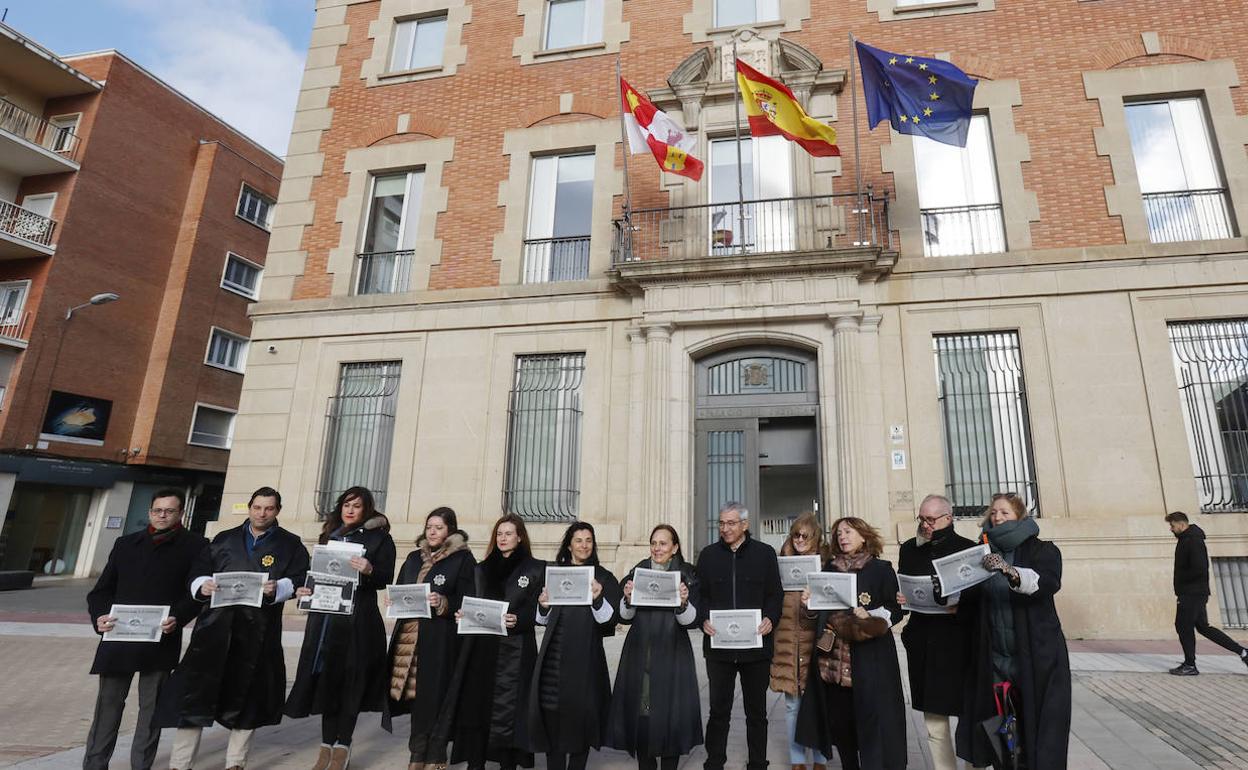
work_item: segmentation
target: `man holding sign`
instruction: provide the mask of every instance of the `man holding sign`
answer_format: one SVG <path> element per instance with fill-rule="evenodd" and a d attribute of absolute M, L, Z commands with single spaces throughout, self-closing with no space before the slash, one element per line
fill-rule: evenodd
<path fill-rule="evenodd" d="M 157 491 L 150 502 L 148 527 L 117 539 L 102 573 L 86 599 L 94 630 L 104 637 L 97 649 L 91 672 L 99 676 L 99 691 L 84 756 L 84 769 L 106 770 L 114 750 L 126 700 L 135 673 L 139 674 L 139 714 L 131 749 L 131 768 L 151 768 L 158 747 L 159 730 L 154 721 L 157 697 L 181 651 L 181 629 L 198 615 L 201 607 L 186 590 L 195 558 L 208 546 L 206 538 L 182 528 L 184 497 L 182 490 L 164 489 Z M 143 605 L 150 610 L 169 610 L 168 616 L 155 631 L 156 642 L 131 642 L 113 641 L 121 630 L 113 608 L 118 605 Z"/>

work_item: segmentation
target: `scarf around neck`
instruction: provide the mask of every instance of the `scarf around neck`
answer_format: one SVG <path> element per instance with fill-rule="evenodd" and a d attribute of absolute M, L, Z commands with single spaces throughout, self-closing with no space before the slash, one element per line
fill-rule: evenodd
<path fill-rule="evenodd" d="M 834 556 L 831 561 L 841 572 L 856 572 L 861 570 L 873 557 L 869 552 L 861 551 L 852 555 L 848 554 L 839 553 Z"/>
<path fill-rule="evenodd" d="M 995 526 L 986 523 L 983 531 L 993 552 L 1002 553 L 1008 553 L 1012 552 L 1027 539 L 1038 536 L 1039 532 L 1038 525 L 1032 517 L 1019 520 L 1007 521 Z"/>

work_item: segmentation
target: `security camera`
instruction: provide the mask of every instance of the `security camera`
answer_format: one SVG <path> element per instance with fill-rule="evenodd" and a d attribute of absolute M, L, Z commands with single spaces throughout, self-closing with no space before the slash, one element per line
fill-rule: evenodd
<path fill-rule="evenodd" d="M 275 345 L 269 344 L 266 349 L 268 353 L 273 354 L 277 352 L 277 348 Z"/>

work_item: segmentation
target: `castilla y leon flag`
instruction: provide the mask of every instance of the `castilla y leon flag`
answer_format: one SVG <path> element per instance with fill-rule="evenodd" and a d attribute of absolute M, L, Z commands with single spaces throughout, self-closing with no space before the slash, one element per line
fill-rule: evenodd
<path fill-rule="evenodd" d="M 696 181 L 700 180 L 705 166 L 700 160 L 689 154 L 696 145 L 696 140 L 667 115 L 661 111 L 646 97 L 621 78 L 620 83 L 626 132 L 629 140 L 629 149 L 634 154 L 651 153 L 663 170 L 690 178 Z"/>
<path fill-rule="evenodd" d="M 836 143 L 836 132 L 832 127 L 808 116 L 790 89 L 778 81 L 764 75 L 738 59 L 736 65 L 738 84 L 746 110 L 750 131 L 753 136 L 780 135 L 800 145 L 813 156 L 840 156 L 840 150 Z"/>

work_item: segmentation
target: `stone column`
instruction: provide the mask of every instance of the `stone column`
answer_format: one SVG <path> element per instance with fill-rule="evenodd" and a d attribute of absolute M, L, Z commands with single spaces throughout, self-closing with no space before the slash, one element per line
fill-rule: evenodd
<path fill-rule="evenodd" d="M 654 324 L 643 327 L 646 336 L 645 353 L 645 386 L 644 390 L 642 455 L 640 463 L 642 470 L 642 516 L 647 534 L 654 525 L 666 520 L 669 513 L 666 509 L 668 502 L 668 480 L 670 476 L 670 417 L 671 335 L 674 327 L 669 324 Z"/>
<path fill-rule="evenodd" d="M 646 539 L 645 519 L 640 513 L 643 509 L 644 492 L 643 481 L 646 472 L 643 447 L 645 442 L 646 364 L 646 333 L 640 326 L 629 326 L 626 331 L 630 344 L 629 409 L 626 464 L 628 477 L 626 487 L 626 502 L 623 513 L 623 540 L 627 543 L 640 543 Z"/>
<path fill-rule="evenodd" d="M 868 514 L 868 499 L 869 467 L 862 421 L 862 370 L 860 332 L 862 317 L 855 314 L 833 317 L 835 350 L 837 437 L 840 489 L 840 515 L 864 517 Z"/>

